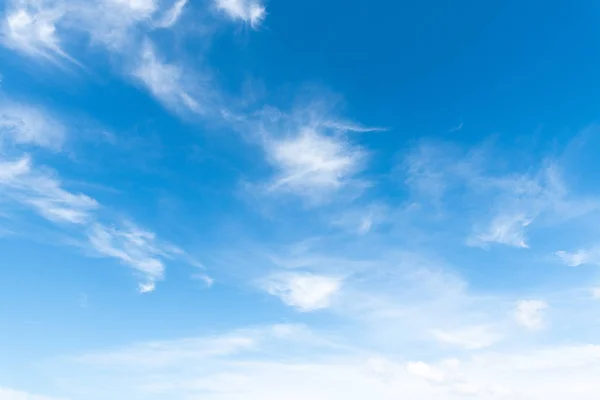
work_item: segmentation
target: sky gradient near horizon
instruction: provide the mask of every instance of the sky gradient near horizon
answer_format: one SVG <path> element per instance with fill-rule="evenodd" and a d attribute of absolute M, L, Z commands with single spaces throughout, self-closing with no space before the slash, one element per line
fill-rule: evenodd
<path fill-rule="evenodd" d="M 0 14 L 0 400 L 310 400 L 457 400 L 461 399 L 588 400 L 600 392 L 600 127 L 600 5 L 593 1 L 373 1 L 311 0 L 3 0 Z"/>

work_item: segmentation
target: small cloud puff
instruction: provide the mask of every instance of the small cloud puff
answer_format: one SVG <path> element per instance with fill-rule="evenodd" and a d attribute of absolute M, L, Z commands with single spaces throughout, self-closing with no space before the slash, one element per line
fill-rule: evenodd
<path fill-rule="evenodd" d="M 544 317 L 545 311 L 548 307 L 547 303 L 541 300 L 525 300 L 517 303 L 517 304 L 514 316 L 517 323 L 522 326 L 530 330 L 539 330 L 544 328 Z"/>
<path fill-rule="evenodd" d="M 214 0 L 216 8 L 226 13 L 228 17 L 234 20 L 241 20 L 250 25 L 254 29 L 259 27 L 266 17 L 266 7 L 259 2 L 254 0 Z"/>
<path fill-rule="evenodd" d="M 317 275 L 306 273 L 291 273 L 270 276 L 262 286 L 270 294 L 278 297 L 285 303 L 303 312 L 308 312 L 331 307 L 331 299 L 340 290 L 342 282 L 340 278 L 334 277 Z"/>

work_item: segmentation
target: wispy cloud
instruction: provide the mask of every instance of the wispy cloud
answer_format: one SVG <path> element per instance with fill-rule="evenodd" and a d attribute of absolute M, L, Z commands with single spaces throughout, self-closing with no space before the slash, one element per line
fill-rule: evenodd
<path fill-rule="evenodd" d="M 139 44 L 144 33 L 156 27 L 166 28 L 175 24 L 187 1 L 179 0 L 172 3 L 153 0 L 101 0 L 92 2 L 81 0 L 9 0 L 7 6 L 2 27 L 2 41 L 5 46 L 30 56 L 51 60 L 58 63 L 63 60 L 78 63 L 65 49 L 65 39 L 74 39 L 77 34 L 89 39 L 92 44 L 101 46 L 110 52 L 124 54 L 132 50 Z M 156 22 L 152 21 L 156 15 Z"/>
<path fill-rule="evenodd" d="M 329 110 L 318 103 L 307 107 L 299 107 L 290 114 L 286 114 L 274 109 L 263 109 L 259 124 L 249 124 L 259 134 L 254 139 L 260 143 L 266 153 L 267 159 L 275 171 L 275 175 L 266 185 L 267 191 L 271 193 L 281 192 L 294 194 L 314 203 L 328 202 L 337 193 L 345 192 L 354 195 L 362 191 L 369 184 L 357 177 L 366 166 L 368 152 L 349 138 L 348 133 L 357 128 L 346 122 L 336 123 Z M 362 131 L 368 129 L 361 126 Z"/>
<path fill-rule="evenodd" d="M 306 328 L 300 325 L 286 324 L 241 329 L 219 335 L 140 343 L 126 348 L 87 354 L 77 358 L 77 362 L 89 365 L 126 366 L 144 368 L 159 368 L 176 366 L 190 362 L 198 362 L 230 356 L 234 356 L 251 352 L 276 341 L 288 341 L 306 337 Z"/>
<path fill-rule="evenodd" d="M 15 161 L 0 162 L 3 168 L 0 174 L 0 186 L 4 188 L 5 195 L 22 204 L 31 207 L 42 216 L 54 222 L 63 222 L 77 224 L 83 224 L 91 220 L 91 213 L 99 207 L 98 203 L 92 198 L 80 193 L 72 193 L 62 188 L 62 183 L 49 172 L 38 169 L 34 167 L 31 160 L 28 156 L 24 157 Z"/>
<path fill-rule="evenodd" d="M 473 235 L 467 241 L 468 245 L 485 247 L 490 243 L 494 243 L 523 248 L 529 247 L 526 241 L 526 229 L 532 222 L 531 217 L 521 214 L 502 214 L 495 217 L 490 223 L 488 227 L 483 231 Z"/>
<path fill-rule="evenodd" d="M 188 0 L 178 0 L 173 3 L 172 7 L 165 11 L 158 21 L 155 22 L 155 26 L 162 28 L 168 28 L 176 24 L 180 17 L 183 12 Z"/>
<path fill-rule="evenodd" d="M 171 257 L 173 255 L 169 246 L 162 246 L 157 242 L 155 234 L 141 229 L 131 223 L 127 223 L 122 227 L 118 228 L 114 227 L 108 227 L 96 224 L 90 228 L 88 235 L 89 241 L 92 247 L 101 255 L 118 259 L 138 271 L 147 282 L 140 286 L 140 293 L 150 292 L 154 290 L 154 282 L 163 278 L 165 268 L 162 259 Z"/>
<path fill-rule="evenodd" d="M 341 212 L 339 216 L 330 217 L 330 221 L 333 226 L 337 226 L 360 235 L 366 235 L 386 220 L 388 210 L 386 206 L 379 204 L 372 204 L 361 208 L 359 207 L 351 208 Z"/>
<path fill-rule="evenodd" d="M 66 138 L 67 130 L 65 126 L 47 113 L 38 108 L 23 104 L 12 102 L 4 101 L 0 103 L 0 146 L 7 141 L 14 142 L 18 144 L 32 144 L 37 146 L 49 148 L 57 150 L 61 148 Z"/>
<path fill-rule="evenodd" d="M 524 300 L 517 303 L 514 316 L 517 323 L 530 330 L 539 330 L 544 328 L 544 320 L 545 312 L 549 305 L 545 301 L 539 300 Z"/>
<path fill-rule="evenodd" d="M 444 200 L 458 193 L 474 205 L 465 216 L 476 220 L 466 244 L 473 246 L 487 247 L 493 244 L 500 244 L 528 249 L 527 230 L 532 227 L 540 220 L 559 222 L 578 217 L 597 209 L 600 203 L 595 199 L 572 194 L 562 176 L 560 167 L 556 163 L 546 162 L 538 170 L 531 173 L 517 173 L 511 171 L 504 174 L 491 171 L 489 160 L 494 158 L 490 151 L 483 148 L 476 148 L 468 151 L 446 144 L 422 142 L 410 151 L 405 158 L 404 167 L 406 182 L 416 199 L 420 201 L 429 202 L 439 209 L 444 209 Z"/>
<path fill-rule="evenodd" d="M 217 9 L 225 13 L 230 18 L 234 20 L 240 20 L 248 24 L 255 29 L 259 27 L 266 17 L 266 7 L 258 1 L 254 0 L 213 0 Z"/>
<path fill-rule="evenodd" d="M 147 88 L 154 97 L 168 107 L 177 111 L 190 111 L 198 113 L 203 113 L 202 106 L 189 91 L 191 85 L 191 81 L 186 82 L 183 71 L 179 66 L 163 62 L 159 60 L 151 43 L 147 40 L 142 47 L 139 59 L 136 67 L 133 72 L 133 76 L 140 80 Z"/>
<path fill-rule="evenodd" d="M 270 294 L 278 297 L 285 303 L 303 312 L 314 311 L 320 309 L 328 308 L 331 304 L 332 299 L 341 288 L 342 282 L 340 278 L 328 276 L 322 276 L 306 273 L 281 273 L 267 278 L 263 285 L 264 289 Z"/>
<path fill-rule="evenodd" d="M 5 18 L 2 23 L 2 42 L 5 46 L 30 56 L 39 57 L 56 62 L 64 60 L 76 63 L 78 62 L 61 48 L 60 40 L 56 32 L 56 22 L 65 15 L 61 9 L 45 8 L 50 2 L 38 1 L 26 1 L 18 2 L 8 2 Z"/>
<path fill-rule="evenodd" d="M 576 267 L 585 264 L 593 264 L 600 265 L 600 248 L 593 248 L 586 250 L 579 250 L 574 252 L 558 251 L 555 253 L 561 262 L 568 266 L 572 267 Z"/>
<path fill-rule="evenodd" d="M 164 278 L 164 260 L 176 257 L 187 257 L 183 251 L 171 245 L 159 241 L 154 233 L 142 229 L 130 222 L 107 225 L 101 222 L 102 206 L 93 198 L 85 194 L 68 190 L 56 172 L 46 167 L 36 165 L 30 156 L 20 151 L 20 145 L 34 145 L 51 148 L 60 147 L 66 137 L 66 129 L 46 112 L 27 106 L 0 108 L 0 137 L 6 145 L 14 146 L 10 152 L 19 154 L 18 158 L 10 157 L 2 152 L 4 147 L 0 147 L 0 187 L 3 193 L 3 197 L 22 207 L 28 208 L 60 227 L 68 225 L 86 238 L 85 248 L 92 250 L 99 255 L 116 259 L 136 270 L 143 281 L 139 291 L 148 292 L 154 290 L 155 282 Z"/>

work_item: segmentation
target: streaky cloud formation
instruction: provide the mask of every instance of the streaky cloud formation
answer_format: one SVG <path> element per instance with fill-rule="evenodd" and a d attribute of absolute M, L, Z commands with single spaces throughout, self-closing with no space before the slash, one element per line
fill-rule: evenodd
<path fill-rule="evenodd" d="M 479 206 L 473 211 L 480 211 L 474 216 L 478 219 L 466 241 L 467 245 L 486 248 L 493 244 L 498 244 L 522 248 L 529 248 L 526 231 L 539 220 L 562 221 L 580 217 L 597 209 L 599 204 L 596 199 L 577 196 L 570 192 L 561 174 L 560 165 L 546 161 L 535 173 L 513 173 L 506 175 L 491 174 L 485 170 L 490 167 L 482 161 L 493 156 L 486 148 L 472 149 L 466 152 L 447 144 L 422 142 L 412 149 L 405 158 L 404 165 L 407 183 L 414 193 L 417 200 L 422 199 L 439 208 L 443 206 L 443 199 L 450 191 L 459 190 L 471 201 Z"/>
<path fill-rule="evenodd" d="M 5 101 L 0 104 L 0 138 L 5 146 L 7 141 L 11 141 L 21 145 L 26 144 L 31 144 L 42 147 L 59 150 L 64 142 L 67 135 L 67 128 L 61 123 L 46 113 L 35 107 L 27 105 Z"/>
<path fill-rule="evenodd" d="M 549 1 L 546 14 L 530 4 L 515 4 L 442 7 L 398 2 L 360 4 L 341 0 L 296 2 L 251 0 L 5 0 L 0 15 L 0 44 L 3 61 L 0 109 L 0 304 L 10 304 L 10 312 L 0 314 L 0 400 L 193 400 L 365 400 L 462 400 L 590 400 L 600 392 L 600 347 L 598 343 L 600 198 L 594 100 L 599 61 L 594 59 L 600 27 L 590 4 L 565 5 Z"/>
<path fill-rule="evenodd" d="M 259 1 L 253 0 L 214 0 L 215 6 L 226 14 L 230 18 L 234 20 L 240 20 L 246 23 L 254 29 L 258 28 L 264 20 L 266 16 L 266 9 Z"/>
<path fill-rule="evenodd" d="M 162 16 L 155 24 L 157 27 L 164 28 L 169 28 L 176 24 L 183 12 L 188 0 L 178 0 L 174 2 L 171 8 L 166 11 Z"/>
<path fill-rule="evenodd" d="M 91 218 L 91 213 L 99 207 L 98 203 L 92 198 L 80 193 L 72 193 L 63 189 L 60 180 L 50 173 L 39 170 L 32 166 L 31 160 L 27 155 L 15 161 L 0 162 L 4 171 L 0 173 L 0 184 L 5 190 L 5 194 L 16 201 L 32 208 L 42 216 L 54 222 L 66 222 L 76 224 L 82 224 L 88 222 Z"/>
<path fill-rule="evenodd" d="M 18 146 L 31 145 L 58 150 L 67 137 L 67 132 L 63 125 L 46 112 L 27 105 L 3 107 L 0 116 L 0 138 L 5 147 L 0 147 L 0 186 L 3 190 L 3 196 L 21 206 L 31 209 L 47 220 L 57 224 L 72 224 L 78 226 L 80 233 L 87 237 L 87 246 L 102 256 L 114 258 L 135 269 L 145 282 L 140 287 L 141 293 L 154 291 L 156 281 L 163 279 L 165 266 L 162 260 L 181 256 L 185 252 L 170 245 L 159 245 L 154 233 L 140 229 L 129 221 L 120 227 L 108 227 L 99 222 L 102 207 L 97 200 L 83 193 L 75 193 L 67 190 L 56 172 L 42 166 L 36 166 L 29 154 L 19 152 Z M 8 145 L 17 147 L 17 158 L 3 152 Z"/>
<path fill-rule="evenodd" d="M 2 24 L 2 43 L 6 46 L 30 56 L 43 58 L 50 61 L 57 62 L 61 60 L 67 60 L 74 63 L 78 62 L 62 49 L 60 40 L 56 33 L 56 29 L 55 25 L 56 21 L 62 17 L 60 10 L 54 10 L 44 9 L 41 3 L 30 1 L 23 4 L 23 8 L 15 8 L 10 10 Z"/>
<path fill-rule="evenodd" d="M 168 107 L 178 110 L 187 110 L 198 113 L 203 113 L 202 106 L 195 100 L 192 94 L 188 93 L 189 85 L 187 85 L 184 77 L 184 73 L 179 66 L 164 63 L 159 60 L 151 43 L 147 40 L 143 45 L 138 63 L 133 72 L 133 76 L 138 79 L 147 87 L 151 94 Z"/>
<path fill-rule="evenodd" d="M 169 258 L 178 252 L 166 247 L 164 248 L 156 243 L 156 238 L 154 233 L 142 230 L 131 223 L 126 223 L 122 228 L 112 227 L 107 227 L 97 224 L 91 227 L 88 234 L 89 241 L 92 247 L 101 255 L 118 259 L 140 272 L 148 282 L 140 285 L 139 289 L 141 293 L 153 292 L 155 288 L 154 282 L 163 278 L 165 268 L 161 258 Z"/>

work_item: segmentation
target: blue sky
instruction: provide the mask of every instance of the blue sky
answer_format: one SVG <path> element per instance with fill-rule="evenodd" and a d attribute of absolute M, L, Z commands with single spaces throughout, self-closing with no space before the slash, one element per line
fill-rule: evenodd
<path fill-rule="evenodd" d="M 0 400 L 261 399 L 501 399 L 534 400 L 591 399 L 600 389 L 600 274 L 600 188 L 597 183 L 600 103 L 599 5 L 590 1 L 417 2 L 316 0 L 4 0 L 0 25 L 0 358 Z"/>

